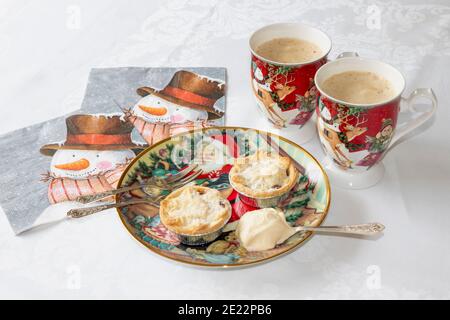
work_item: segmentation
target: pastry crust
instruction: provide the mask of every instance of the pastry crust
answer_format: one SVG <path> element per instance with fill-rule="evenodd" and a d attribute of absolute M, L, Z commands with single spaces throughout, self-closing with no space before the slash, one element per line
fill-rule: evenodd
<path fill-rule="evenodd" d="M 230 181 L 236 191 L 252 198 L 269 198 L 279 196 L 291 190 L 298 180 L 299 174 L 289 157 L 284 157 L 274 153 L 268 153 L 264 151 L 259 151 L 254 154 L 249 156 L 237 159 L 229 174 Z"/>
<path fill-rule="evenodd" d="M 210 188 L 198 186 L 188 186 L 175 190 L 160 203 L 160 218 L 162 223 L 172 232 L 184 235 L 200 235 L 215 232 L 226 224 L 231 215 L 231 205 L 228 200 L 223 197 L 221 193 L 217 190 Z"/>

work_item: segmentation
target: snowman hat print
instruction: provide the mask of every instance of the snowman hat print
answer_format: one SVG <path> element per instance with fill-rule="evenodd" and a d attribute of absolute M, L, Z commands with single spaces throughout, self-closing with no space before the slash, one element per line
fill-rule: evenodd
<path fill-rule="evenodd" d="M 66 119 L 67 134 L 65 142 L 48 144 L 41 147 L 40 151 L 43 155 L 52 156 L 58 150 L 64 149 L 87 150 L 124 150 L 131 149 L 135 151 L 140 151 L 145 148 L 145 145 L 140 145 L 133 142 L 131 138 L 131 133 L 134 127 L 131 123 L 123 120 L 120 115 L 72 115 Z"/>
<path fill-rule="evenodd" d="M 225 86 L 223 82 L 203 76 L 188 71 L 182 70 L 174 73 L 172 78 L 165 88 L 159 90 L 149 87 L 141 87 L 137 89 L 137 93 L 141 96 L 144 97 L 151 94 L 181 106 L 194 109 L 207 111 L 209 120 L 217 119 L 222 117 L 224 113 L 214 108 L 215 102 L 225 94 Z"/>

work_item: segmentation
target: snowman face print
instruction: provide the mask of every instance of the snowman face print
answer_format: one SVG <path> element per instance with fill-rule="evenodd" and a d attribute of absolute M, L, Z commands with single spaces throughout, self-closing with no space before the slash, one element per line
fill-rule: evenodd
<path fill-rule="evenodd" d="M 109 150 L 105 151 L 89 150 L 60 149 L 56 151 L 52 158 L 50 170 L 53 177 L 60 178 L 85 179 L 100 174 L 107 171 L 112 170 L 121 164 L 125 164 L 129 159 L 134 158 L 135 154 L 132 150 Z"/>
<path fill-rule="evenodd" d="M 194 122 L 197 121 L 207 120 L 208 116 L 207 112 L 203 110 L 198 110 L 181 106 L 154 95 L 151 94 L 144 97 L 134 106 L 133 111 L 134 115 L 148 122 L 153 123 L 161 122 L 166 123 L 182 123 L 190 121 Z"/>

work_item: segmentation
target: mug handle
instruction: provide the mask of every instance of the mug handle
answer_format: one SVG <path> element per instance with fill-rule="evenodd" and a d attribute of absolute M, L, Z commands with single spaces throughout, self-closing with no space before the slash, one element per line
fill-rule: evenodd
<path fill-rule="evenodd" d="M 420 113 L 413 104 L 413 102 L 416 98 L 421 97 L 428 98 L 431 102 L 431 109 L 424 112 L 418 117 L 405 124 L 401 127 L 396 129 L 394 136 L 391 141 L 389 148 L 390 150 L 398 140 L 407 134 L 411 132 L 423 124 L 431 118 L 437 109 L 437 99 L 432 89 L 430 88 L 418 88 L 413 91 L 407 98 L 401 97 L 402 100 L 400 106 L 400 112 L 408 112 L 413 114 Z"/>
<path fill-rule="evenodd" d="M 337 59 L 351 57 L 359 57 L 359 54 L 356 52 L 343 52 L 339 54 L 336 58 Z"/>

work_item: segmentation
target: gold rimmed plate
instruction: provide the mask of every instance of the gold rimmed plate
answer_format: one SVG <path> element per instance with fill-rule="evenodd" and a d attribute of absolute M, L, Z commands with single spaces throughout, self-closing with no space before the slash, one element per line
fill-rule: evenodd
<path fill-rule="evenodd" d="M 330 201 L 330 187 L 328 179 L 322 167 L 314 157 L 301 147 L 290 141 L 274 134 L 254 129 L 238 127 L 211 127 L 179 134 L 158 143 L 141 152 L 130 164 L 124 172 L 118 184 L 118 188 L 138 183 L 143 183 L 152 176 L 166 177 L 175 174 L 191 164 L 196 163 L 204 172 L 194 180 L 194 184 L 217 189 L 230 201 L 233 209 L 231 218 L 220 237 L 213 242 L 202 246 L 187 246 L 181 243 L 176 235 L 167 230 L 160 222 L 158 210 L 150 205 L 140 204 L 118 209 L 119 216 L 125 227 L 136 240 L 158 255 L 180 262 L 205 267 L 240 267 L 258 264 L 291 252 L 312 236 L 311 232 L 298 233 L 290 238 L 284 243 L 270 250 L 255 252 L 250 252 L 241 246 L 235 235 L 235 229 L 241 216 L 250 211 L 257 209 L 242 202 L 238 194 L 229 183 L 228 174 L 236 158 L 250 155 L 260 150 L 275 152 L 291 157 L 301 174 L 299 180 L 282 204 L 288 223 L 293 226 L 307 225 L 312 226 L 320 226 L 328 212 Z M 117 202 L 146 196 L 140 191 L 133 191 L 116 197 Z"/>

